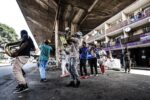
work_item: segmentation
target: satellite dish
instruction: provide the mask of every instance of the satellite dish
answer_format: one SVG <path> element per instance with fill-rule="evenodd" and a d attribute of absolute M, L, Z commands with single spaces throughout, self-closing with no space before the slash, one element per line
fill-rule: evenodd
<path fill-rule="evenodd" d="M 124 30 L 124 32 L 130 32 L 131 30 L 131 28 L 130 27 L 126 27 Z"/>
<path fill-rule="evenodd" d="M 150 23 L 150 18 L 148 20 Z"/>
<path fill-rule="evenodd" d="M 69 29 L 71 28 L 67 27 L 66 26 L 65 31 L 69 31 Z"/>
<path fill-rule="evenodd" d="M 94 41 L 94 44 L 97 44 L 97 41 Z"/>

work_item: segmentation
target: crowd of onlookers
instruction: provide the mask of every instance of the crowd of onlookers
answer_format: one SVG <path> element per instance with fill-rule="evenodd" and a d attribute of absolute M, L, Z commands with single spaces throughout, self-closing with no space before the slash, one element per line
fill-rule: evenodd
<path fill-rule="evenodd" d="M 146 16 L 144 12 L 140 11 L 142 12 L 139 12 L 135 15 L 131 15 L 130 17 L 130 21 L 133 22 L 137 21 L 143 17 Z"/>
<path fill-rule="evenodd" d="M 84 42 L 83 42 L 81 47 L 79 48 L 78 53 L 79 54 L 78 59 L 79 70 L 80 74 L 80 78 L 87 78 L 89 75 L 87 68 L 90 67 L 90 76 L 98 76 L 98 67 L 100 67 L 102 75 L 103 73 L 104 75 L 105 69 L 103 63 L 107 59 L 107 55 L 106 51 L 102 49 L 102 46 L 98 46 L 94 44 L 88 45 Z M 64 45 L 64 49 L 62 49 L 58 52 L 60 52 L 60 61 L 61 65 L 62 73 L 61 77 L 64 77 L 69 75 L 69 73 L 67 69 L 68 63 L 69 53 L 68 49 L 69 50 L 66 44 Z"/>
<path fill-rule="evenodd" d="M 87 78 L 90 76 L 98 76 L 98 73 L 104 74 L 105 72 L 106 67 L 109 67 L 107 66 L 106 65 L 107 61 L 109 64 L 108 60 L 112 59 L 109 54 L 107 54 L 105 50 L 104 50 L 102 46 L 100 46 L 93 44 L 87 44 L 84 42 L 83 42 L 81 47 L 80 47 L 78 52 L 79 56 L 78 61 L 78 69 L 80 74 L 80 78 L 82 79 Z M 68 66 L 69 60 L 68 61 L 69 57 L 69 53 L 68 49 L 69 50 L 66 44 L 65 44 L 63 49 L 62 49 L 59 51 L 60 55 L 60 60 L 59 60 L 62 71 L 61 77 L 69 76 Z M 128 48 L 126 48 L 123 55 L 124 55 L 124 59 L 126 64 L 125 67 L 125 72 L 127 72 L 127 69 L 129 73 L 130 71 L 130 66 L 131 62 L 130 55 L 127 49 Z M 122 60 L 117 59 L 120 61 Z M 119 62 L 120 64 L 122 63 L 120 62 Z M 113 66 L 112 64 L 111 66 Z M 99 69 L 101 70 L 98 70 Z"/>

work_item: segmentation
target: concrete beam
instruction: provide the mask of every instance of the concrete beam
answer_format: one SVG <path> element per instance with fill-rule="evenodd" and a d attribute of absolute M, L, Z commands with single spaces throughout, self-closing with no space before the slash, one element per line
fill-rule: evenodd
<path fill-rule="evenodd" d="M 85 12 L 85 10 L 81 9 L 80 8 L 77 14 L 76 14 L 72 22 L 72 23 L 76 24 L 80 23 L 79 22 L 83 16 Z"/>
<path fill-rule="evenodd" d="M 95 5 L 97 4 L 99 0 L 95 0 L 88 10 L 88 12 L 91 12 Z"/>
<path fill-rule="evenodd" d="M 96 4 L 97 4 L 99 0 L 95 0 L 91 6 L 89 8 L 86 15 L 81 22 L 80 25 L 84 22 L 88 15 L 92 10 Z"/>
<path fill-rule="evenodd" d="M 72 12 L 73 9 L 71 5 L 68 5 L 66 10 L 65 13 L 64 20 L 66 20 L 64 21 L 69 20 L 70 16 L 71 16 Z"/>

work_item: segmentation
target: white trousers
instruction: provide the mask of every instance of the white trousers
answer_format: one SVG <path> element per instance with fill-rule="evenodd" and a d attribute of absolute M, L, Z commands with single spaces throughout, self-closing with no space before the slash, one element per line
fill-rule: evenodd
<path fill-rule="evenodd" d="M 66 67 L 66 63 L 68 63 L 64 60 L 63 59 L 61 63 L 62 75 L 68 74 L 69 73 Z"/>

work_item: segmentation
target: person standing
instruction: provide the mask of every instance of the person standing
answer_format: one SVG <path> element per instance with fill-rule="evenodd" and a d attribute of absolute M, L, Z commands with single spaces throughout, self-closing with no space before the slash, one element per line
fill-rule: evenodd
<path fill-rule="evenodd" d="M 49 46 L 50 41 L 49 40 L 45 40 L 43 44 L 39 46 L 41 47 L 39 47 L 41 51 L 39 58 L 39 70 L 40 74 L 41 82 L 46 82 L 47 81 L 46 78 L 46 65 L 50 56 L 50 51 L 51 53 L 52 48 L 53 47 Z"/>
<path fill-rule="evenodd" d="M 61 77 L 64 77 L 69 75 L 69 73 L 66 67 L 67 62 L 67 58 L 66 54 L 64 50 L 60 50 L 60 59 L 61 65 L 62 73 Z"/>
<path fill-rule="evenodd" d="M 97 55 L 96 46 L 93 46 L 90 50 L 91 57 L 89 61 L 91 72 L 91 76 L 93 76 L 94 72 L 93 71 L 93 67 L 95 70 L 95 76 L 98 76 L 97 65 Z"/>
<path fill-rule="evenodd" d="M 127 48 L 126 48 L 124 52 L 125 65 L 125 72 L 126 74 L 128 70 L 128 73 L 130 73 L 131 67 L 131 61 L 130 54 Z"/>
<path fill-rule="evenodd" d="M 79 51 L 80 57 L 80 72 L 81 78 L 86 78 L 87 77 L 87 73 L 86 64 L 88 53 L 88 47 L 87 49 L 86 44 L 84 41 L 83 44 Z M 84 74 L 83 72 L 84 70 Z"/>
<path fill-rule="evenodd" d="M 22 68 L 27 62 L 30 56 L 30 51 L 35 50 L 35 47 L 32 40 L 28 35 L 27 31 L 26 30 L 22 30 L 20 34 L 21 34 L 21 37 L 20 48 L 13 53 L 12 56 L 13 57 L 15 57 L 16 58 L 13 65 L 13 72 L 14 76 L 16 79 L 18 83 L 18 85 L 13 93 L 20 93 L 28 90 L 28 86 L 24 76 L 23 75 Z"/>
<path fill-rule="evenodd" d="M 80 85 L 79 75 L 77 69 L 77 67 L 78 63 L 77 63 L 79 56 L 78 50 L 79 48 L 78 49 L 79 43 L 79 39 L 76 37 L 72 37 L 72 38 L 68 40 L 69 46 L 70 46 L 69 51 L 70 51 L 69 56 L 69 70 L 71 78 L 71 79 L 70 83 L 65 86 L 70 87 L 79 87 Z"/>
<path fill-rule="evenodd" d="M 107 55 L 105 50 L 102 49 L 102 46 L 101 46 L 99 51 L 99 55 L 100 59 L 99 58 L 99 63 L 102 75 L 103 74 L 105 73 L 105 68 L 104 63 L 106 59 L 106 55 Z"/>

